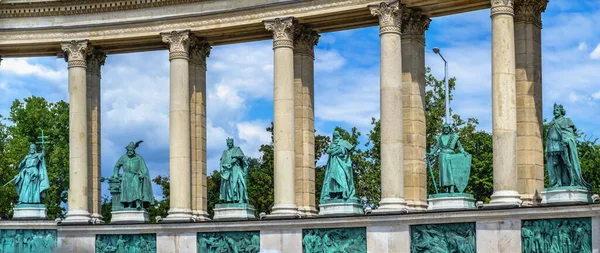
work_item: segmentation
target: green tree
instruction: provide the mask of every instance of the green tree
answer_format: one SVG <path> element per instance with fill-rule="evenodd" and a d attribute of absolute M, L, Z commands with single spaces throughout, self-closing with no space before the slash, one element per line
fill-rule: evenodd
<path fill-rule="evenodd" d="M 165 217 L 168 215 L 168 211 L 170 206 L 170 176 L 165 176 L 160 175 L 151 180 L 161 188 L 162 198 L 161 200 L 157 200 L 154 204 L 149 206 L 148 209 L 149 214 L 151 223 L 155 223 L 157 216 Z"/>

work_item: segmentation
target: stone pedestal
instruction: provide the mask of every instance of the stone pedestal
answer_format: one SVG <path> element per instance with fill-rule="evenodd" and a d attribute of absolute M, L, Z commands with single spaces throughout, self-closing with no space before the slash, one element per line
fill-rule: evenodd
<path fill-rule="evenodd" d="M 592 192 L 591 192 L 584 188 L 574 187 L 557 187 L 555 188 L 545 188 L 542 192 L 542 204 L 549 204 L 562 203 L 566 204 L 581 203 L 592 203 Z"/>
<path fill-rule="evenodd" d="M 364 210 L 362 204 L 358 201 L 333 201 L 326 203 L 320 204 L 320 209 L 319 214 L 320 216 L 329 215 L 364 215 Z"/>
<path fill-rule="evenodd" d="M 47 209 L 45 205 L 43 204 L 20 204 L 13 208 L 14 215 L 13 213 L 13 219 L 28 220 L 43 220 L 47 219 Z"/>
<path fill-rule="evenodd" d="M 251 204 L 239 203 L 229 203 L 225 204 L 216 204 L 214 210 L 214 215 L 213 220 L 246 220 L 255 219 L 255 214 L 254 216 L 255 208 Z"/>
<path fill-rule="evenodd" d="M 131 224 L 150 223 L 149 214 L 146 210 L 123 210 L 121 211 L 115 211 L 111 212 L 112 216 L 111 220 L 111 224 Z"/>
<path fill-rule="evenodd" d="M 435 194 L 429 195 L 428 201 L 429 203 L 428 210 L 441 210 L 464 209 L 475 209 L 476 207 L 475 203 L 476 201 L 473 196 L 474 195 L 463 193 L 456 193 L 452 194 L 446 193 L 439 194 Z"/>

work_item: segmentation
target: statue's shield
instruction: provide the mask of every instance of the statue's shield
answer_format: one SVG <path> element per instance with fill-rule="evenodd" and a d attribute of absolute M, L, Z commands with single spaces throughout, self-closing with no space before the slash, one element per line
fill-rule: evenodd
<path fill-rule="evenodd" d="M 464 192 L 468 183 L 470 175 L 471 167 L 471 162 L 472 158 L 471 154 L 450 154 L 449 157 L 453 176 L 454 182 L 456 186 L 460 193 Z"/>

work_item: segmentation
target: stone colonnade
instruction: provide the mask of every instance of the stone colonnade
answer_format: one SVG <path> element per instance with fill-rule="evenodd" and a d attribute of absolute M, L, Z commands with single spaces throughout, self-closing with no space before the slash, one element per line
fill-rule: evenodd
<path fill-rule="evenodd" d="M 548 0 L 521 0 L 515 5 L 512 0 L 491 0 L 492 38 L 492 97 L 494 152 L 494 191 L 492 205 L 519 205 L 522 199 L 527 204 L 535 204 L 536 193 L 543 189 L 543 162 L 541 142 L 541 15 Z M 425 137 L 425 33 L 431 20 L 425 13 L 396 2 L 386 2 L 368 7 L 372 15 L 379 19 L 381 56 L 380 90 L 381 94 L 381 199 L 379 211 L 392 212 L 427 209 L 427 172 L 423 159 L 426 150 Z M 265 29 L 273 34 L 274 66 L 274 147 L 275 195 L 272 215 L 295 217 L 316 215 L 314 147 L 314 49 L 318 42 L 319 34 L 308 24 L 299 24 L 292 16 L 264 21 Z M 169 49 L 170 71 L 170 142 L 171 208 L 165 220 L 173 222 L 188 222 L 208 219 L 206 181 L 206 61 L 211 49 L 206 39 L 196 36 L 189 31 L 174 31 L 160 34 Z M 87 223 L 90 217 L 100 219 L 100 100 L 100 69 L 106 57 L 102 51 L 92 47 L 90 41 L 72 41 L 61 44 L 68 59 L 70 107 L 70 171 L 69 210 L 64 223 Z"/>

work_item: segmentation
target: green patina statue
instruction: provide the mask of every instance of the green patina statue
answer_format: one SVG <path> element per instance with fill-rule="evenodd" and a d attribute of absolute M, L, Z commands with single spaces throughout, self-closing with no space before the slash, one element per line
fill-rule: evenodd
<path fill-rule="evenodd" d="M 347 141 L 342 139 L 340 134 L 338 131 L 334 131 L 332 141 L 326 152 L 329 156 L 327 162 L 325 175 L 320 199 L 320 203 L 322 204 L 337 200 L 347 201 L 349 200 L 356 201 L 352 165 L 351 156 L 351 152 L 354 147 Z"/>
<path fill-rule="evenodd" d="M 248 173 L 248 161 L 241 148 L 234 146 L 234 140 L 230 138 L 226 138 L 228 149 L 224 150 L 220 159 L 221 178 L 220 193 L 220 200 L 225 202 L 248 203 L 248 194 L 246 180 Z"/>
<path fill-rule="evenodd" d="M 42 147 L 42 151 L 39 153 L 36 152 L 36 145 L 31 143 L 29 152 L 16 168 L 20 171 L 11 181 L 4 185 L 7 185 L 14 180 L 15 184 L 15 188 L 19 196 L 19 201 L 16 207 L 29 204 L 40 204 L 45 194 L 45 190 L 49 189 L 49 180 L 44 157 L 45 153 L 45 147 Z"/>
<path fill-rule="evenodd" d="M 426 154 L 427 163 L 430 170 L 431 170 L 432 164 L 431 158 L 439 151 L 438 157 L 439 171 L 439 185 L 447 193 L 449 193 L 464 192 L 469 180 L 471 168 L 471 155 L 466 152 L 465 151 L 460 143 L 459 136 L 453 132 L 449 124 L 444 123 L 441 135 L 436 136 L 436 143 L 429 153 Z M 433 172 L 430 171 L 435 185 L 437 190 L 437 184 L 433 176 Z M 460 154 L 455 153 L 455 149 L 459 150 Z"/>
<path fill-rule="evenodd" d="M 549 123 L 546 135 L 546 147 L 545 154 L 550 188 L 557 187 L 576 187 L 590 190 L 591 186 L 582 178 L 582 172 L 577 151 L 576 135 L 576 128 L 571 119 L 564 117 L 567 111 L 560 105 L 555 103 L 553 113 L 555 118 Z"/>
<path fill-rule="evenodd" d="M 141 210 L 146 204 L 150 205 L 154 202 L 154 198 L 150 178 L 149 171 L 144 160 L 140 155 L 136 153 L 136 149 L 142 141 L 138 141 L 137 143 L 130 142 L 126 147 L 126 154 L 122 155 L 115 165 L 112 178 L 109 178 L 109 183 L 118 183 L 110 188 L 119 188 L 117 189 L 111 189 L 111 193 L 118 191 L 120 195 L 117 202 L 113 198 L 113 211 L 125 209 L 134 209 Z M 118 174 L 119 170 L 122 166 L 123 170 L 123 174 Z M 119 206 L 115 207 L 116 202 Z"/>

